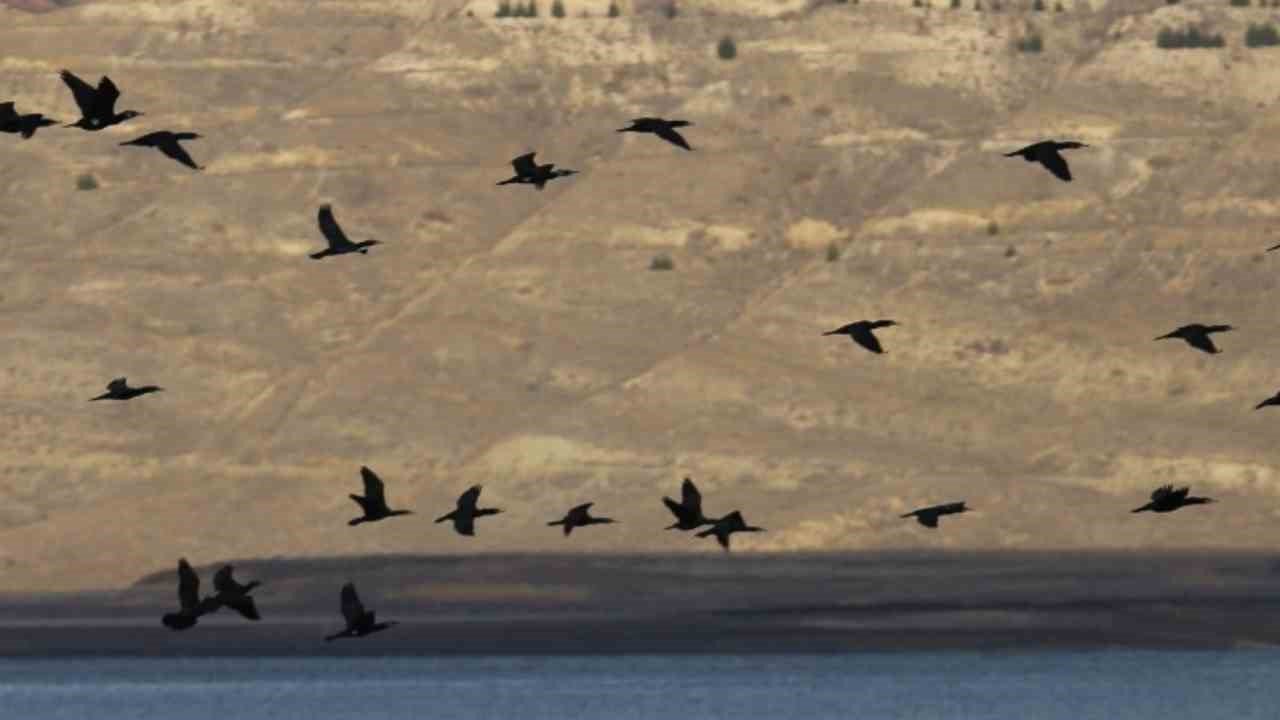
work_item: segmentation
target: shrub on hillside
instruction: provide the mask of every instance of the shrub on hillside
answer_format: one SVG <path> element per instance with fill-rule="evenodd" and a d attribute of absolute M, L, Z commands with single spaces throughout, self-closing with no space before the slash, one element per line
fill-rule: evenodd
<path fill-rule="evenodd" d="M 78 176 L 76 180 L 76 186 L 78 190 L 85 191 L 95 190 L 100 186 L 92 174 L 85 173 Z"/>
<path fill-rule="evenodd" d="M 1246 7 L 1250 6 L 1250 0 L 1230 0 L 1230 5 L 1234 7 Z"/>
<path fill-rule="evenodd" d="M 1280 45 L 1280 32 L 1278 32 L 1276 26 L 1269 24 L 1250 24 L 1245 33 L 1244 40 L 1246 46 L 1251 48 L 1258 47 L 1267 47 Z"/>
<path fill-rule="evenodd" d="M 1015 40 L 1015 47 L 1017 51 L 1027 53 L 1040 53 L 1043 49 L 1043 43 L 1042 38 L 1037 32 Z"/>
<path fill-rule="evenodd" d="M 1036 12 L 1042 12 L 1046 10 L 1046 6 L 1044 0 L 1033 0 L 1032 6 L 1032 10 Z"/>
<path fill-rule="evenodd" d="M 498 5 L 495 15 L 496 18 L 506 18 L 512 16 L 512 8 L 510 0 L 501 0 Z"/>
<path fill-rule="evenodd" d="M 565 7 L 562 0 L 553 0 L 550 9 L 551 16 L 557 18 L 564 18 L 566 15 Z"/>
<path fill-rule="evenodd" d="M 615 1 L 611 1 L 608 7 L 607 14 L 608 17 L 613 18 L 619 17 L 621 11 Z"/>
<path fill-rule="evenodd" d="M 668 255 L 664 253 L 653 256 L 650 263 L 649 269 L 653 271 L 669 271 L 674 269 L 674 260 Z"/>
<path fill-rule="evenodd" d="M 736 44 L 731 37 L 727 36 L 722 37 L 717 46 L 717 54 L 723 60 L 731 60 L 736 58 L 737 53 Z"/>
<path fill-rule="evenodd" d="M 663 10 L 663 13 L 667 19 L 675 19 L 679 13 L 675 0 L 672 0 L 666 4 Z"/>
<path fill-rule="evenodd" d="M 1222 35 L 1208 33 L 1193 26 L 1181 31 L 1168 28 L 1164 28 L 1157 33 L 1156 43 L 1157 47 L 1165 49 L 1221 48 L 1225 46 L 1225 41 Z"/>

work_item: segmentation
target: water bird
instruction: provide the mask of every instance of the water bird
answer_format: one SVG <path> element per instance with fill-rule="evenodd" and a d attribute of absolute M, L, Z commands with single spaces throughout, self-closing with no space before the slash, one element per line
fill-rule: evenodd
<path fill-rule="evenodd" d="M 1083 143 L 1075 141 L 1068 141 L 1062 142 L 1051 140 L 1046 140 L 1029 145 L 1016 151 L 1004 154 L 1005 157 L 1021 156 L 1028 162 L 1038 162 L 1060 179 L 1064 181 L 1071 182 L 1072 178 L 1068 164 L 1059 152 L 1060 150 L 1090 147 Z"/>
<path fill-rule="evenodd" d="M 207 612 L 210 606 L 199 598 L 199 577 L 185 558 L 181 558 L 178 563 L 178 595 L 180 611 L 172 613 L 167 613 L 161 617 L 162 624 L 173 630 L 184 630 L 196 625 L 199 617 Z"/>
<path fill-rule="evenodd" d="M 683 120 L 670 120 L 654 117 L 644 117 L 631 120 L 631 126 L 616 130 L 616 132 L 652 133 L 670 143 L 686 150 L 693 150 L 686 141 L 674 128 L 692 126 L 690 122 Z"/>
<path fill-rule="evenodd" d="M 847 324 L 837 329 L 823 333 L 824 336 L 844 334 L 849 336 L 852 341 L 874 353 L 880 354 L 884 351 L 878 339 L 873 333 L 875 329 L 894 326 L 900 324 L 893 320 L 883 320 L 871 321 L 863 320 Z"/>
<path fill-rule="evenodd" d="M 1183 339 L 1188 345 L 1207 353 L 1213 354 L 1221 352 L 1212 341 L 1209 334 L 1234 330 L 1232 325 L 1214 325 L 1208 326 L 1197 323 L 1185 325 L 1167 334 L 1154 338 L 1157 340 L 1175 338 Z"/>
<path fill-rule="evenodd" d="M 707 519 L 703 513 L 701 494 L 690 478 L 686 477 L 682 484 L 682 497 L 679 503 L 666 496 L 662 498 L 664 504 L 676 518 L 676 522 L 664 529 L 692 530 L 707 524 L 714 524 L 715 521 Z"/>
<path fill-rule="evenodd" d="M 900 516 L 902 518 L 909 518 L 914 516 L 921 525 L 928 528 L 937 528 L 940 516 L 966 512 L 971 510 L 964 501 L 960 501 L 918 509 Z"/>
<path fill-rule="evenodd" d="M 371 239 L 358 243 L 353 243 L 338 224 L 333 214 L 331 205 L 327 203 L 318 208 L 318 226 L 329 244 L 325 249 L 309 255 L 312 259 L 321 259 L 328 256 L 355 253 L 367 255 L 368 248 L 381 243 L 377 240 Z"/>
<path fill-rule="evenodd" d="M 1189 505 L 1214 503 L 1214 499 L 1202 497 L 1188 497 L 1189 487 L 1183 487 L 1175 490 L 1172 485 L 1164 485 L 1154 490 L 1151 494 L 1151 502 L 1130 512 L 1135 513 L 1149 511 L 1160 513 L 1167 513 Z"/>
<path fill-rule="evenodd" d="M 736 510 L 714 522 L 712 527 L 695 535 L 700 538 L 714 535 L 719 543 L 726 552 L 730 549 L 730 535 L 736 532 L 766 532 L 764 528 L 747 525 L 740 512 Z"/>
<path fill-rule="evenodd" d="M 152 385 L 133 387 L 128 386 L 126 377 L 120 377 L 110 381 L 106 386 L 107 392 L 92 398 L 88 401 L 94 401 L 107 399 L 114 400 L 128 400 L 143 395 L 164 390 L 164 388 Z"/>
<path fill-rule="evenodd" d="M 20 134 L 22 138 L 27 139 L 31 138 L 39 128 L 57 124 L 56 120 L 47 117 L 40 113 L 20 114 L 16 111 L 14 101 L 0 103 L 0 132 L 16 134 Z"/>
<path fill-rule="evenodd" d="M 262 583 L 256 580 L 242 585 L 233 578 L 233 566 L 225 565 L 214 575 L 213 584 L 216 594 L 207 598 L 204 602 L 208 607 L 208 611 L 215 611 L 221 607 L 230 607 L 249 620 L 261 620 L 253 597 L 248 594 Z"/>
<path fill-rule="evenodd" d="M 562 519 L 548 522 L 548 526 L 563 525 L 563 534 L 568 537 L 575 527 L 583 527 L 596 524 L 609 524 L 617 522 L 610 518 L 590 516 L 589 510 L 595 503 L 586 503 L 574 507 L 568 511 Z"/>
<path fill-rule="evenodd" d="M 1255 411 L 1264 407 L 1280 405 L 1280 390 L 1276 394 L 1264 400 L 1254 407 Z"/>
<path fill-rule="evenodd" d="M 120 91 L 110 78 L 104 75 L 96 89 L 69 71 L 64 69 L 60 73 L 61 80 L 69 87 L 80 110 L 82 117 L 74 123 L 64 127 L 76 127 L 89 131 L 98 131 L 142 115 L 143 113 L 132 110 L 115 112 L 115 104 L 120 96 Z"/>
<path fill-rule="evenodd" d="M 461 494 L 457 501 L 455 510 L 436 519 L 434 523 L 440 523 L 451 519 L 455 530 L 459 535 L 474 536 L 474 518 L 499 514 L 503 510 L 491 508 L 477 509 L 477 502 L 482 489 L 482 485 L 475 485 Z"/>
<path fill-rule="evenodd" d="M 347 627 L 342 631 L 325 637 L 326 642 L 345 637 L 361 637 L 384 630 L 398 624 L 396 621 L 376 622 L 376 615 L 374 611 L 365 609 L 358 596 L 353 583 L 348 582 L 341 588 L 340 601 L 340 610 L 345 619 Z"/>
<path fill-rule="evenodd" d="M 543 190 L 546 183 L 553 179 L 577 174 L 577 170 L 563 169 L 554 169 L 554 163 L 540 165 L 534 162 L 535 152 L 530 152 L 513 159 L 511 164 L 516 174 L 509 179 L 496 183 L 497 185 L 516 184 L 534 184 L 538 190 Z"/>
<path fill-rule="evenodd" d="M 348 496 L 363 509 L 363 516 L 351 519 L 348 524 L 352 526 L 367 522 L 373 522 L 395 516 L 412 514 L 411 510 L 391 510 L 388 506 L 385 497 L 385 484 L 369 467 L 361 466 L 360 471 L 363 481 L 365 495 L 361 496 L 353 494 Z"/>
<path fill-rule="evenodd" d="M 157 149 L 166 156 L 190 168 L 197 170 L 203 170 L 195 162 L 180 143 L 180 141 L 199 139 L 201 135 L 190 132 L 157 131 L 142 136 L 129 141 L 120 143 L 121 146 L 128 146 L 151 147 Z"/>

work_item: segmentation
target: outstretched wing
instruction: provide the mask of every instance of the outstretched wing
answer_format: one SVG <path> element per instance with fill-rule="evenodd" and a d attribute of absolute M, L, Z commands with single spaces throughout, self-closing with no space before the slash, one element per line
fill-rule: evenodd
<path fill-rule="evenodd" d="M 1192 333 L 1183 338 L 1189 345 L 1205 352 L 1214 354 L 1218 353 L 1218 349 L 1209 336 L 1205 333 Z"/>
<path fill-rule="evenodd" d="M 481 485 L 475 485 L 459 496 L 457 503 L 457 508 L 460 513 L 469 515 L 473 513 L 477 506 L 479 496 L 482 489 Z"/>
<path fill-rule="evenodd" d="M 1072 177 L 1066 160 L 1056 150 L 1048 149 L 1043 149 L 1038 154 L 1038 160 L 1051 172 L 1060 179 L 1064 181 L 1071 181 Z"/>
<path fill-rule="evenodd" d="M 97 92 L 97 107 L 100 112 L 106 115 L 113 115 L 115 111 L 114 106 L 120 95 L 120 92 L 110 78 L 104 75 L 100 81 Z"/>
<path fill-rule="evenodd" d="M 1184 487 L 1171 491 L 1169 494 L 1172 499 L 1182 500 L 1186 498 L 1189 492 L 1189 486 L 1184 486 Z"/>
<path fill-rule="evenodd" d="M 516 174 L 522 177 L 529 177 L 537 174 L 537 166 L 534 160 L 536 152 L 531 152 L 524 155 L 514 158 L 511 163 Z"/>
<path fill-rule="evenodd" d="M 95 111 L 95 106 L 98 100 L 98 92 L 91 86 L 80 78 L 69 71 L 64 69 L 60 72 L 60 76 L 63 81 L 72 91 L 74 99 L 80 110 L 82 115 L 86 117 L 93 115 Z"/>
<path fill-rule="evenodd" d="M 125 377 L 122 377 L 111 380 L 106 386 L 109 391 L 117 391 L 124 390 L 127 385 L 127 380 Z"/>
<path fill-rule="evenodd" d="M 157 147 L 166 156 L 177 161 L 186 166 L 196 170 L 202 169 L 195 162 L 181 144 L 176 139 L 160 143 Z"/>
<path fill-rule="evenodd" d="M 330 205 L 326 203 L 319 208 L 318 215 L 318 223 L 320 230 L 328 242 L 330 249 L 339 249 L 352 244 L 335 219 Z"/>
<path fill-rule="evenodd" d="M 572 516 L 579 515 L 584 516 L 588 514 L 589 510 L 594 504 L 593 502 L 579 505 L 574 507 L 567 513 L 566 518 Z"/>
<path fill-rule="evenodd" d="M 180 606 L 183 610 L 194 610 L 200 605 L 199 598 L 199 580 L 198 576 L 186 559 L 179 559 L 178 570 L 179 581 L 178 588 L 178 595 Z"/>
<path fill-rule="evenodd" d="M 361 466 L 361 475 L 363 480 L 365 493 L 364 497 L 366 502 L 375 507 L 380 507 L 385 505 L 385 491 L 383 482 L 369 467 Z"/>
<path fill-rule="evenodd" d="M 942 515 L 958 513 L 962 512 L 966 510 L 964 502 L 955 502 L 937 506 L 933 509 L 937 514 Z"/>
<path fill-rule="evenodd" d="M 341 595 L 340 610 L 349 625 L 356 625 L 365 614 L 365 610 L 357 594 L 353 583 L 348 582 L 341 588 Z"/>
<path fill-rule="evenodd" d="M 687 142 L 677 131 L 670 127 L 665 125 L 654 131 L 657 136 L 673 144 L 686 150 L 693 150 Z"/>
<path fill-rule="evenodd" d="M 1150 496 L 1151 500 L 1157 502 L 1166 496 L 1171 495 L 1174 491 L 1172 485 L 1163 485 L 1153 490 Z"/>
<path fill-rule="evenodd" d="M 0 121 L 16 119 L 17 115 L 14 102 L 10 101 L 8 102 L 0 103 Z"/>
<path fill-rule="evenodd" d="M 873 334 L 871 330 L 864 328 L 860 328 L 850 331 L 850 338 L 857 344 L 874 353 L 878 354 L 883 353 L 882 347 L 877 337 Z"/>
<path fill-rule="evenodd" d="M 241 615 L 247 619 L 256 621 L 261 619 L 253 597 L 247 595 L 221 600 L 223 604 L 235 610 Z"/>
<path fill-rule="evenodd" d="M 922 525 L 929 528 L 938 528 L 938 514 L 926 512 L 918 512 L 916 515 L 918 522 Z"/>
<path fill-rule="evenodd" d="M 701 506 L 701 494 L 689 477 L 685 478 L 682 484 L 682 505 L 697 515 L 701 515 L 702 511 Z"/>

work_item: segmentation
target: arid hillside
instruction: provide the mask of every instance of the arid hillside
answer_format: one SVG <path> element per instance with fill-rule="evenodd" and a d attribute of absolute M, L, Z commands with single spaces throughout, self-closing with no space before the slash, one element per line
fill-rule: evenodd
<path fill-rule="evenodd" d="M 620 17 L 606 18 L 607 0 L 566 0 L 567 17 L 495 18 L 495 1 L 97 0 L 39 13 L 0 8 L 0 100 L 71 123 L 78 112 L 57 71 L 112 77 L 141 117 L 98 133 L 50 126 L 29 140 L 0 134 L 0 424 L 0 592 L 120 587 L 185 555 L 200 565 L 234 557 L 562 550 L 721 553 L 715 543 L 672 531 L 659 498 L 695 477 L 711 515 L 738 509 L 768 533 L 735 536 L 735 550 L 1269 548 L 1280 542 L 1280 410 L 1251 408 L 1280 387 L 1280 254 L 1263 251 L 1280 240 L 1280 48 L 1244 46 L 1249 23 L 1280 22 L 1280 8 L 1231 8 L 1226 0 L 1064 0 L 1061 13 L 1007 0 L 1000 12 L 887 0 L 835 3 L 680 0 L 674 19 L 656 2 L 623 3 Z M 349 529 L 362 464 L 386 478 L 390 502 L 417 515 Z M 431 522 L 471 483 L 505 514 L 484 520 L 473 539 Z M 528 151 L 581 173 L 546 188 L 498 187 L 512 157 Z M 308 260 L 323 245 L 314 214 L 327 201 L 353 238 L 382 240 L 368 255 Z M 1092 145 L 1069 153 L 1074 183 L 1002 153 L 1051 136 Z M 188 146 L 203 173 L 119 142 L 159 129 L 201 132 Z M 614 129 L 643 114 L 690 119 L 693 153 Z M 1165 515 L 1128 513 L 1160 483 L 1183 483 L 1220 502 Z M 895 318 L 879 357 L 822 332 L 861 318 Z M 1216 356 L 1154 337 L 1190 322 L 1233 324 Z M 930 531 L 897 516 L 921 504 L 963 499 L 977 510 Z M 622 524 L 562 535 L 544 524 L 586 501 Z M 1160 50 L 1156 33 L 1193 24 L 1224 36 L 1225 48 Z M 84 402 L 119 375 L 167 390 L 125 403 Z M 1016 48 L 1033 35 L 1042 39 L 1041 53 Z M 737 57 L 716 53 L 728 35 Z M 649 270 L 664 253 L 674 269 Z"/>

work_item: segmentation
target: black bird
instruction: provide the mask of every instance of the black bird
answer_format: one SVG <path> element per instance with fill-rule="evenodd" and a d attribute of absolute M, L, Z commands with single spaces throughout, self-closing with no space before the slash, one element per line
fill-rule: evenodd
<path fill-rule="evenodd" d="M 436 519 L 434 523 L 440 523 L 448 520 L 452 520 L 455 531 L 463 536 L 474 536 L 474 518 L 499 514 L 503 510 L 490 508 L 482 509 L 477 508 L 478 499 L 482 489 L 481 485 L 475 485 L 463 493 L 457 500 L 455 510 Z"/>
<path fill-rule="evenodd" d="M 352 494 L 348 496 L 362 508 L 364 515 L 350 520 L 348 526 L 354 526 L 366 522 L 372 522 L 395 516 L 412 514 L 411 510 L 389 510 L 385 497 L 384 483 L 373 471 L 366 466 L 362 466 L 360 470 L 363 481 L 365 496 Z"/>
<path fill-rule="evenodd" d="M 511 163 L 516 174 L 509 179 L 496 183 L 498 185 L 513 184 L 534 184 L 538 190 L 543 190 L 547 182 L 558 177 L 565 177 L 577 174 L 577 170 L 563 169 L 553 169 L 555 164 L 548 164 L 540 165 L 535 163 L 534 158 L 537 152 L 531 152 L 512 159 Z"/>
<path fill-rule="evenodd" d="M 355 253 L 366 255 L 369 247 L 380 244 L 378 240 L 371 239 L 358 243 L 353 243 L 338 224 L 335 219 L 330 204 L 326 203 L 319 208 L 318 215 L 318 225 L 328 244 L 327 248 L 308 256 L 313 259 L 321 259 L 328 256 Z"/>
<path fill-rule="evenodd" d="M 587 503 L 571 508 L 562 519 L 548 522 L 548 526 L 562 525 L 564 535 L 569 536 L 574 528 L 597 524 L 609 524 L 617 522 L 611 518 L 593 517 L 588 512 L 594 503 Z"/>
<path fill-rule="evenodd" d="M 154 147 L 168 157 L 196 170 L 202 170 L 180 144 L 178 141 L 200 139 L 201 135 L 190 132 L 183 132 L 157 131 L 141 136 L 130 141 L 119 143 L 123 146 Z"/>
<path fill-rule="evenodd" d="M 107 399 L 116 400 L 127 400 L 150 393 L 164 391 L 161 387 L 151 385 L 138 387 L 129 387 L 125 376 L 111 380 L 106 387 L 108 392 L 92 398 L 88 401 L 94 401 Z"/>
<path fill-rule="evenodd" d="M 690 122 L 682 120 L 669 120 L 653 117 L 644 117 L 631 120 L 631 126 L 620 129 L 616 132 L 627 132 L 650 133 L 654 134 L 670 143 L 687 150 L 692 150 L 688 143 L 674 128 L 680 127 L 691 126 Z"/>
<path fill-rule="evenodd" d="M 1021 156 L 1028 162 L 1038 162 L 1063 181 L 1071 182 L 1072 178 L 1067 162 L 1059 153 L 1060 150 L 1090 147 L 1083 143 L 1072 141 L 1061 142 L 1052 140 L 1046 140 L 1025 147 L 1010 153 L 1004 153 L 1005 157 Z"/>
<path fill-rule="evenodd" d="M 872 352 L 879 354 L 884 352 L 878 339 L 873 333 L 874 329 L 899 325 L 895 320 L 883 320 L 871 321 L 863 320 L 847 324 L 835 330 L 823 333 L 824 336 L 843 334 L 848 335 L 852 341 Z"/>
<path fill-rule="evenodd" d="M 1135 513 L 1147 511 L 1162 513 L 1171 512 L 1187 505 L 1206 504 L 1216 502 L 1212 499 L 1203 497 L 1188 497 L 1189 487 L 1183 487 L 1175 490 L 1172 485 L 1165 485 L 1158 488 L 1151 493 L 1151 502 L 1130 512 Z"/>
<path fill-rule="evenodd" d="M 329 641 L 346 637 L 360 637 L 384 630 L 397 624 L 395 621 L 377 623 L 374 611 L 366 610 L 358 597 L 354 584 L 348 581 L 341 589 L 340 610 L 345 619 L 347 626 L 343 631 L 327 636 L 324 640 Z"/>
<path fill-rule="evenodd" d="M 1235 329 L 1230 325 L 1214 325 L 1208 326 L 1198 323 L 1183 326 L 1170 333 L 1154 338 L 1157 340 L 1175 338 L 1183 339 L 1189 345 L 1204 352 L 1213 354 L 1221 352 L 1215 345 L 1209 335 L 1213 333 L 1229 331 Z"/>
<path fill-rule="evenodd" d="M 71 90 L 82 115 L 78 121 L 64 127 L 77 127 L 89 131 L 97 131 L 142 115 L 143 113 L 132 110 L 115 112 L 115 104 L 120 96 L 120 91 L 108 76 L 103 76 L 96 89 L 69 71 L 64 69 L 60 74 L 63 81 Z"/>
<path fill-rule="evenodd" d="M 1264 407 L 1280 405 L 1280 390 L 1274 395 L 1264 400 L 1254 407 L 1255 411 Z"/>
<path fill-rule="evenodd" d="M 215 612 L 221 607 L 226 606 L 235 610 L 247 619 L 256 621 L 260 619 L 253 597 L 248 594 L 262 583 L 255 580 L 243 585 L 234 580 L 232 576 L 233 570 L 232 565 L 226 565 L 217 572 L 213 579 L 213 584 L 216 594 L 207 598 L 203 602 L 207 612 Z"/>
<path fill-rule="evenodd" d="M 696 537 L 706 537 L 714 535 L 725 551 L 730 550 L 730 535 L 736 532 L 765 532 L 765 528 L 747 526 L 740 512 L 736 510 L 714 522 L 712 527 L 696 534 Z"/>
<path fill-rule="evenodd" d="M 180 611 L 173 613 L 168 613 L 162 616 L 162 624 L 173 630 L 184 630 L 196 625 L 199 617 L 209 611 L 210 606 L 207 601 L 203 603 L 199 596 L 199 577 L 184 557 L 178 562 L 178 597 L 180 605 Z"/>
<path fill-rule="evenodd" d="M 701 505 L 701 494 L 689 477 L 685 478 L 682 485 L 682 499 L 679 503 L 668 497 L 663 496 L 663 503 L 676 518 L 676 522 L 664 529 L 692 530 L 707 524 L 714 524 L 715 521 L 709 519 L 704 516 Z"/>
<path fill-rule="evenodd" d="M 39 128 L 57 124 L 57 121 L 47 117 L 40 113 L 20 114 L 16 112 L 14 102 L 8 102 L 0 103 L 0 132 L 16 134 L 20 134 L 25 140 L 31 138 Z"/>
<path fill-rule="evenodd" d="M 940 516 L 966 512 L 970 510 L 963 501 L 917 509 L 901 516 L 903 518 L 909 518 L 914 516 L 921 525 L 930 528 L 937 528 Z"/>

